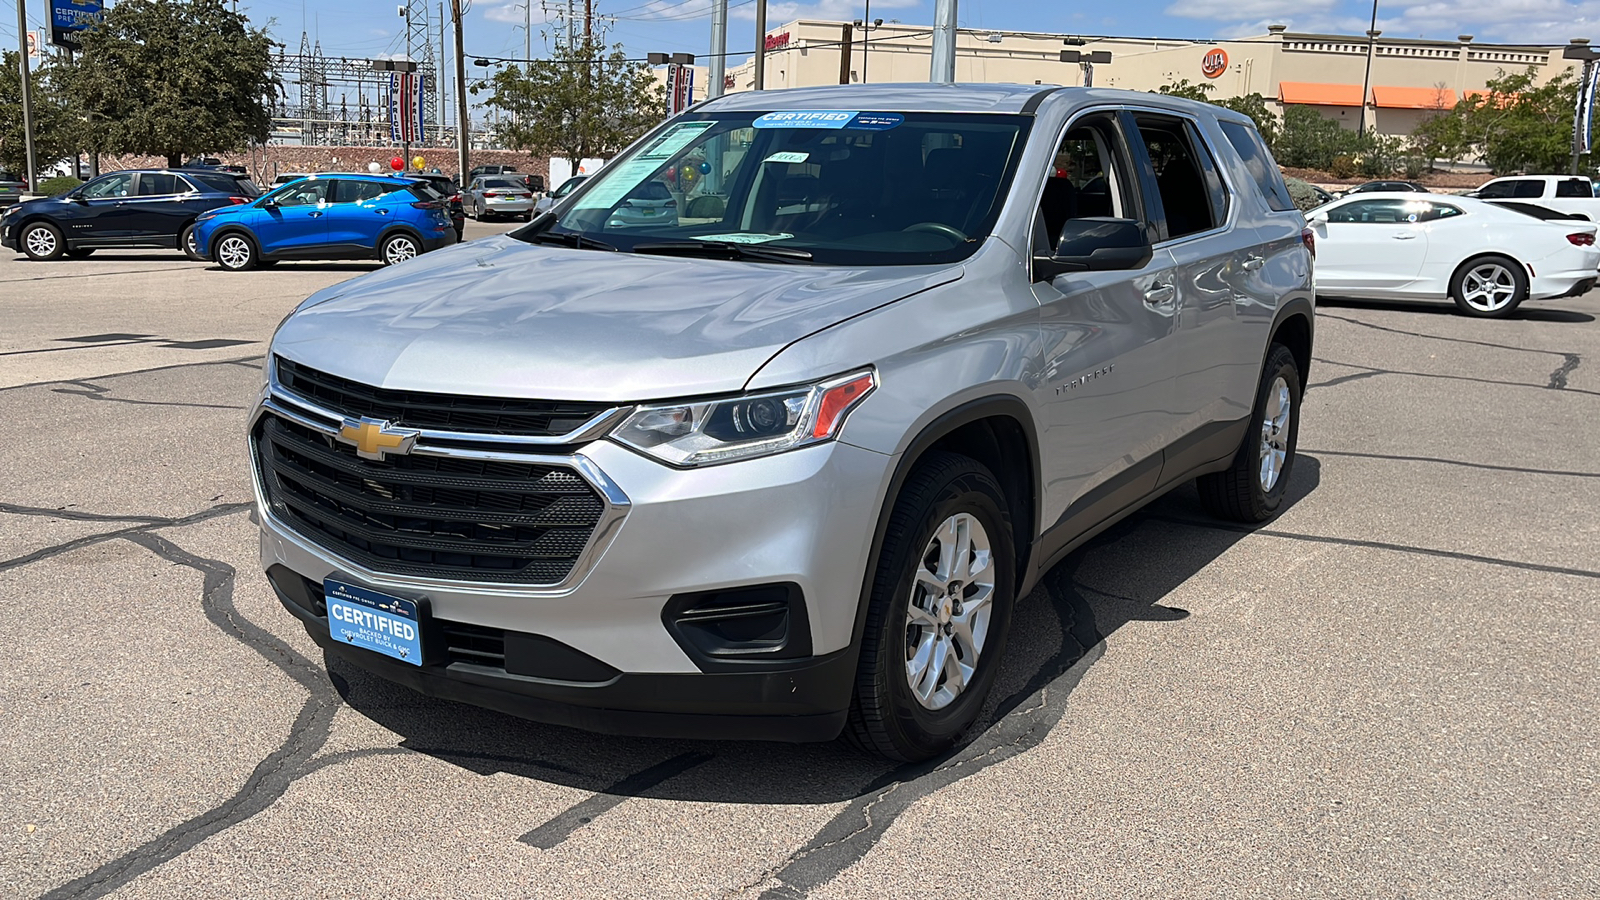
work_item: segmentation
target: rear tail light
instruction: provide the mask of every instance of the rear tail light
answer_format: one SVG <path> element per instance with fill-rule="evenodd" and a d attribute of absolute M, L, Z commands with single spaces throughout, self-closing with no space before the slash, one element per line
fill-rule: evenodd
<path fill-rule="evenodd" d="M 1316 253 L 1314 232 L 1308 228 L 1304 228 L 1301 234 L 1301 238 L 1303 243 L 1311 254 L 1313 259 L 1315 259 Z"/>
<path fill-rule="evenodd" d="M 490 192 L 486 192 L 484 195 L 486 199 L 494 198 L 498 198 L 500 195 L 497 193 Z"/>
<path fill-rule="evenodd" d="M 1576 246 L 1593 246 L 1595 243 L 1595 236 L 1591 233 L 1584 232 L 1582 233 L 1571 233 L 1566 236 L 1567 240 L 1572 244 Z"/>
<path fill-rule="evenodd" d="M 676 203 L 675 199 L 668 199 L 665 204 L 665 207 L 674 208 L 676 207 Z"/>
<path fill-rule="evenodd" d="M 443 203 L 436 201 L 417 201 L 409 204 L 414 208 L 426 210 L 435 210 L 443 208 Z"/>
<path fill-rule="evenodd" d="M 250 198 L 241 196 L 230 196 L 228 199 L 231 204 L 238 205 L 250 203 Z"/>
<path fill-rule="evenodd" d="M 461 195 L 458 193 L 453 195 L 449 198 L 449 202 L 454 203 L 461 203 Z"/>

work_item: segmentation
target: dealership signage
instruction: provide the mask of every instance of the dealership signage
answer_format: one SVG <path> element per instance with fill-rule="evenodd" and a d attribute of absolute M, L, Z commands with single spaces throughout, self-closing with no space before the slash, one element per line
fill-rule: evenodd
<path fill-rule="evenodd" d="M 390 110 L 391 140 L 398 143 L 409 144 L 424 141 L 423 122 L 423 96 L 424 84 L 422 75 L 416 72 L 392 71 L 390 75 Z"/>
<path fill-rule="evenodd" d="M 1208 78 L 1217 78 L 1228 69 L 1229 61 L 1226 51 L 1219 47 L 1210 49 L 1204 56 L 1201 65 L 1202 73 Z"/>
<path fill-rule="evenodd" d="M 674 115 L 685 110 L 693 104 L 693 92 L 694 70 L 690 65 L 670 64 L 667 71 L 668 115 Z"/>
<path fill-rule="evenodd" d="M 100 22 L 104 15 L 102 0 L 51 0 L 51 44 L 75 50 L 81 48 L 77 38 L 77 33 Z"/>
<path fill-rule="evenodd" d="M 786 31 L 782 33 L 765 36 L 764 47 L 765 51 L 773 51 L 787 47 L 791 41 L 791 33 Z"/>

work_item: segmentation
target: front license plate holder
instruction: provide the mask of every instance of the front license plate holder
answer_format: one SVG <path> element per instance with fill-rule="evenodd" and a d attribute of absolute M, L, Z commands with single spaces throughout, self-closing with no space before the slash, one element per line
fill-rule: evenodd
<path fill-rule="evenodd" d="M 366 649 L 412 665 L 422 666 L 425 602 L 390 595 L 330 578 L 324 581 L 324 596 L 331 636 L 342 645 Z"/>

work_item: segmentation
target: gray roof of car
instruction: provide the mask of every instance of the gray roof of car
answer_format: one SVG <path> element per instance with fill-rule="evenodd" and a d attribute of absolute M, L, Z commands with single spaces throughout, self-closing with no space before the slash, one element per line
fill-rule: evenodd
<path fill-rule="evenodd" d="M 836 85 L 734 93 L 703 104 L 693 110 L 725 112 L 820 109 L 911 112 L 957 112 L 1013 114 L 1030 112 L 1041 104 L 1065 101 L 1132 104 L 1193 113 L 1204 109 L 1223 119 L 1248 121 L 1245 117 L 1220 107 L 1154 93 L 1102 88 L 1063 87 L 1045 84 L 953 84 L 905 83 L 873 85 Z"/>

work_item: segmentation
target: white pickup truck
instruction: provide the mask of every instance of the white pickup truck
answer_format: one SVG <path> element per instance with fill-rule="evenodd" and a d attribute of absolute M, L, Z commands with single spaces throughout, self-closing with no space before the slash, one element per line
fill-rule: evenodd
<path fill-rule="evenodd" d="M 1596 197 L 1591 180 L 1587 177 L 1571 175 L 1527 175 L 1495 178 L 1467 195 L 1486 200 L 1513 200 L 1529 202 L 1565 213 L 1580 214 L 1594 221 L 1600 221 L 1600 197 Z"/>

